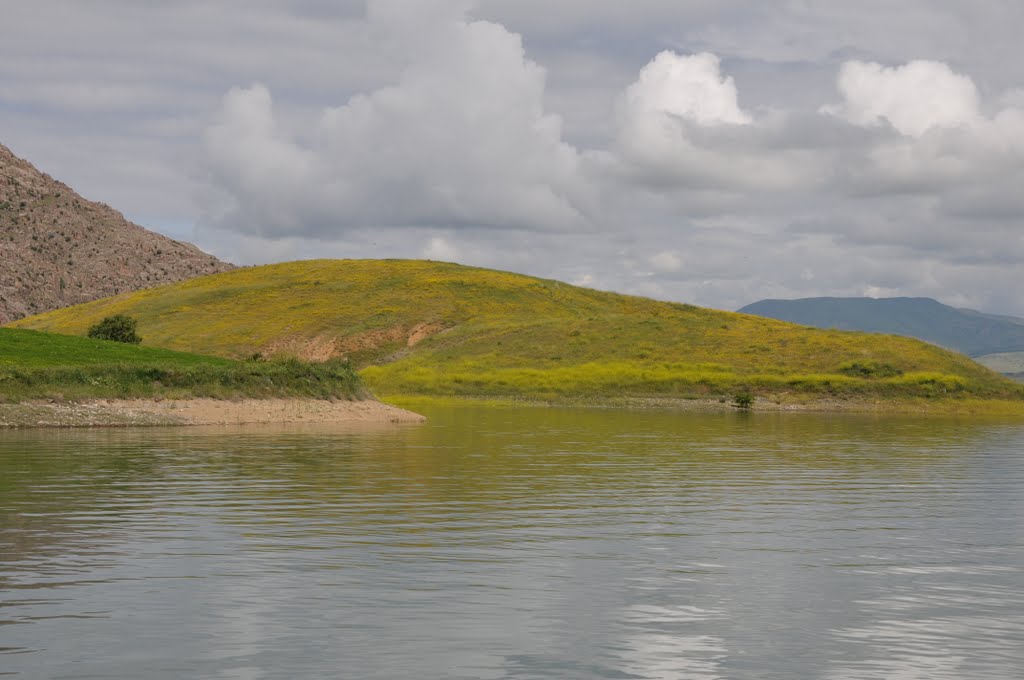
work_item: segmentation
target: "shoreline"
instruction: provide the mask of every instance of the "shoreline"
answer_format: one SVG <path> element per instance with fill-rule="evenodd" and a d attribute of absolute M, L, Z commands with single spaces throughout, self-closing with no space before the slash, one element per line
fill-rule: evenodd
<path fill-rule="evenodd" d="M 128 400 L 102 399 L 79 402 L 32 401 L 15 404 L 0 404 L 0 429 L 179 426 L 273 424 L 358 424 L 423 423 L 427 418 L 416 413 L 374 400 L 342 401 L 307 399 L 248 399 L 231 401 L 206 398 L 179 400 L 157 399 L 136 399 Z"/>
<path fill-rule="evenodd" d="M 709 398 L 635 397 L 542 400 L 514 398 L 446 397 L 395 394 L 386 397 L 398 406 L 371 399 L 354 401 L 293 398 L 223 400 L 210 398 L 170 399 L 95 399 L 78 402 L 39 400 L 8 404 L 0 402 L 0 431 L 7 429 L 257 425 L 262 424 L 335 424 L 339 425 L 423 423 L 427 418 L 410 410 L 449 405 L 472 405 L 588 408 L 659 409 L 709 413 L 756 413 L 851 414 L 989 417 L 1024 417 L 1024 403 L 997 399 L 875 400 L 826 397 L 797 399 L 790 395 L 788 399 L 757 398 L 750 409 L 738 408 L 726 400 Z"/>
<path fill-rule="evenodd" d="M 539 399 L 504 397 L 436 396 L 397 394 L 387 394 L 382 397 L 405 408 L 418 409 L 433 406 L 480 405 L 502 407 L 524 407 L 615 408 L 641 410 L 660 409 L 702 413 L 778 413 L 830 415 L 839 414 L 999 417 L 1024 418 L 1024 401 L 1000 399 L 968 398 L 964 399 L 942 398 L 937 399 L 845 398 L 834 396 L 782 395 L 757 397 L 750 408 L 737 408 L 730 400 L 721 398 L 649 397 L 605 397 Z"/>

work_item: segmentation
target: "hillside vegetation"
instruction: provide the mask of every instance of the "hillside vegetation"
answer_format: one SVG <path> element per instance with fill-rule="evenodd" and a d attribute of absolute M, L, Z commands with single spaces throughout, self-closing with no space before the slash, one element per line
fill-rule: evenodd
<path fill-rule="evenodd" d="M 255 398 L 286 397 L 343 398 L 361 398 L 364 392 L 358 377 L 348 364 L 338 361 L 321 364 L 310 364 L 294 360 L 263 362 L 244 362 L 113 342 L 9 328 L 0 328 L 0 402 L 17 402 L 32 399 L 76 400 L 102 398 L 182 397 Z"/>
<path fill-rule="evenodd" d="M 137 318 L 146 345 L 227 357 L 287 354 L 309 359 L 350 358 L 369 385 L 380 395 L 488 396 L 539 399 L 601 399 L 625 397 L 722 397 L 745 391 L 781 399 L 806 396 L 1022 398 L 1022 388 L 962 356 L 913 339 L 800 327 L 770 319 L 596 291 L 516 274 L 435 262 L 390 260 L 384 261 L 311 261 L 247 268 L 102 300 L 22 320 L 14 325 L 80 336 L 103 316 L 121 313 Z"/>

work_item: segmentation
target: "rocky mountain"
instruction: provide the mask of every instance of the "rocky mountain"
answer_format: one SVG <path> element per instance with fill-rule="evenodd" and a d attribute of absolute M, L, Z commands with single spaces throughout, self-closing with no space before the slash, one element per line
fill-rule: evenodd
<path fill-rule="evenodd" d="M 1024 319 L 955 308 L 929 298 L 830 298 L 826 297 L 791 300 L 763 300 L 741 308 L 739 312 L 824 328 L 865 331 L 910 336 L 976 357 L 1000 353 L 1015 353 L 1024 351 Z"/>
<path fill-rule="evenodd" d="M 108 296 L 232 269 L 232 265 L 221 261 L 191 245 L 156 234 L 126 220 L 123 215 L 106 205 L 89 201 L 0 145 L 0 324 L 27 316 Z"/>

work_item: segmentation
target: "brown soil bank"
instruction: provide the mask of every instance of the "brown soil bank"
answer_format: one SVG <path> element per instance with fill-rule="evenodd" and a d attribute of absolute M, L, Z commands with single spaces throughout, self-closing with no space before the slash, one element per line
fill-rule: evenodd
<path fill-rule="evenodd" d="M 334 401 L 303 399 L 274 399 L 229 401 L 210 399 L 190 399 L 186 400 L 101 400 L 79 403 L 57 403 L 35 402 L 16 404 L 0 404 L 0 428 L 49 427 L 102 427 L 125 426 L 270 424 L 293 423 L 326 424 L 365 423 L 410 423 L 425 422 L 424 416 L 376 401 Z"/>

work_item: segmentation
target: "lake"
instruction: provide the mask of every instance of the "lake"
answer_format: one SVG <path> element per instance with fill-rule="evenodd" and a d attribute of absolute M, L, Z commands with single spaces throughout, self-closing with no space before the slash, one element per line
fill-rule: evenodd
<path fill-rule="evenodd" d="M 140 429 L 73 431 L 0 431 L 0 676 L 20 678 L 275 678 L 658 678 L 922 678 L 1022 679 L 1024 668 L 1024 423 L 874 416 L 468 407 L 425 409 L 430 423 L 365 429 L 328 428 Z"/>

